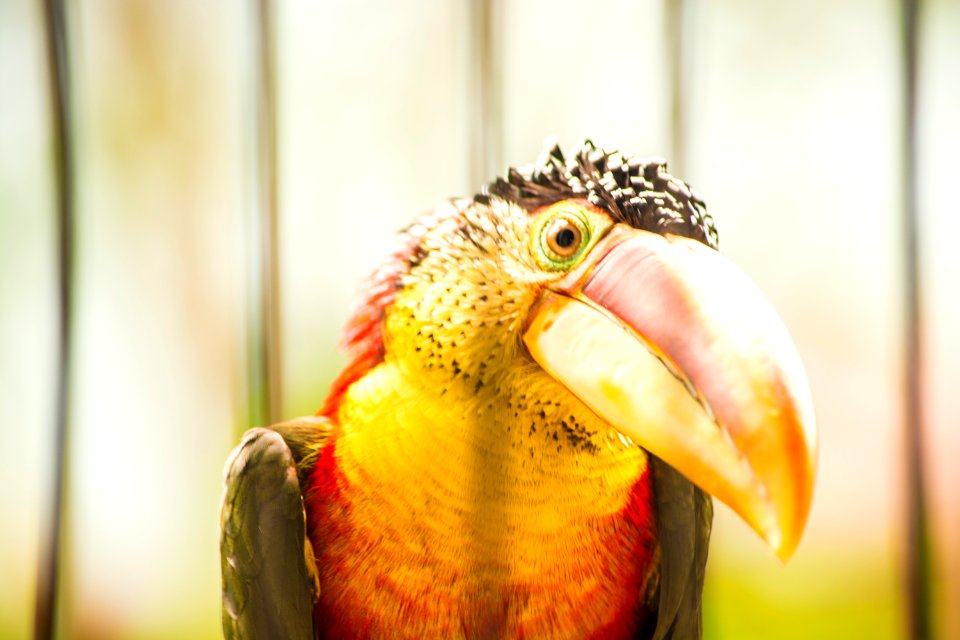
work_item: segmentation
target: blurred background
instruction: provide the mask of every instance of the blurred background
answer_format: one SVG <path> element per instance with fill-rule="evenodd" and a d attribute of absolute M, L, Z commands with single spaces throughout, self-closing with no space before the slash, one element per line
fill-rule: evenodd
<path fill-rule="evenodd" d="M 276 78 L 279 327 L 283 417 L 311 414 L 344 361 L 334 346 L 359 282 L 389 249 L 395 231 L 448 196 L 471 194 L 507 166 L 532 162 L 549 134 L 572 152 L 585 138 L 632 153 L 683 158 L 677 172 L 704 197 L 720 231 L 721 249 L 755 279 L 784 317 L 807 367 L 818 412 L 821 439 L 820 472 L 807 534 L 793 561 L 783 567 L 747 527 L 719 505 L 706 592 L 707 638 L 899 638 L 908 635 L 904 609 L 905 509 L 902 331 L 900 16 L 897 3 L 868 0 L 696 0 L 685 16 L 683 149 L 672 149 L 668 17 L 660 0 L 492 2 L 481 29 L 476 6 L 461 0 L 276 1 L 273 29 Z M 249 370 L 255 354 L 258 236 L 256 33 L 256 5 L 225 0 L 87 0 L 68 3 L 76 153 L 75 346 L 64 503 L 59 629 L 64 638 L 210 638 L 220 636 L 217 523 L 223 461 L 243 429 L 259 421 Z M 37 574 L 53 483 L 57 316 L 55 203 L 50 102 L 41 5 L 33 0 L 0 0 L 0 523 L 0 639 L 31 636 Z M 960 213 L 955 188 L 960 167 L 960 2 L 927 0 L 919 24 L 919 185 L 925 444 L 936 636 L 960 638 L 960 407 L 956 395 L 960 378 Z"/>

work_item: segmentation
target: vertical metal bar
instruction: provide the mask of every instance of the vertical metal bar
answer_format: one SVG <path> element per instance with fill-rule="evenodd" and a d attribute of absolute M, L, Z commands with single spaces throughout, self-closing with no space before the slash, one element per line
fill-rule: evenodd
<path fill-rule="evenodd" d="M 684 0 L 665 0 L 663 8 L 664 14 L 664 34 L 668 74 L 669 124 L 669 143 L 670 155 L 668 161 L 672 171 L 682 177 L 684 166 L 684 154 L 686 142 L 684 135 L 684 121 L 685 117 L 683 95 L 684 91 L 682 50 L 683 46 L 682 19 Z"/>
<path fill-rule="evenodd" d="M 923 379 L 922 312 L 918 250 L 919 242 L 917 176 L 917 79 L 919 0 L 900 0 L 902 80 L 901 96 L 902 118 L 901 137 L 902 241 L 904 280 L 904 408 L 906 491 L 905 515 L 906 519 L 905 580 L 908 629 L 908 638 L 923 639 L 932 637 L 930 555 L 924 475 L 922 383 Z"/>
<path fill-rule="evenodd" d="M 48 640 L 54 636 L 57 613 L 62 522 L 66 471 L 71 382 L 71 360 L 73 344 L 74 227 L 75 223 L 73 146 L 71 114 L 72 95 L 70 78 L 67 18 L 62 0 L 43 0 L 43 13 L 50 99 L 51 103 L 54 174 L 56 193 L 56 224 L 58 260 L 57 283 L 57 374 L 55 394 L 54 473 L 46 535 L 40 550 L 41 555 L 36 588 L 36 604 L 33 635 L 40 640 Z"/>
<path fill-rule="evenodd" d="M 502 141 L 503 143 L 500 58 L 496 43 L 497 8 L 492 0 L 470 0 L 470 11 L 471 68 L 469 72 L 470 86 L 470 103 L 472 110 L 470 157 L 470 187 L 479 192 L 480 188 L 502 172 Z M 470 501 L 477 522 L 498 522 L 504 520 L 503 505 L 492 499 L 490 493 L 483 490 L 484 484 L 481 471 L 484 467 L 483 455 L 480 448 L 476 448 L 473 455 L 466 463 L 472 476 Z M 504 626 L 505 616 L 483 615 L 478 621 L 484 637 L 502 637 L 506 632 Z M 504 545 L 503 530 L 497 526 L 491 534 L 482 535 L 478 528 L 472 527 L 473 549 L 479 549 L 491 542 L 498 548 Z M 484 579 L 484 558 L 474 555 L 469 563 L 469 570 L 478 584 Z M 491 445 L 493 455 L 505 456 L 509 453 L 500 449 L 507 444 L 506 439 L 500 439 Z M 490 601 L 481 601 L 479 610 L 495 612 L 500 604 Z"/>
<path fill-rule="evenodd" d="M 696 22 L 698 7 L 697 0 L 664 0 L 663 7 L 664 45 L 667 69 L 668 96 L 669 150 L 668 162 L 672 173 L 684 180 L 688 180 L 689 160 L 691 153 L 687 133 L 688 125 L 689 84 L 694 73 L 694 41 L 693 33 Z M 709 600 L 710 590 L 705 590 L 700 596 L 701 619 L 697 623 L 696 629 L 702 634 L 705 627 L 709 634 L 712 610 Z"/>
<path fill-rule="evenodd" d="M 471 186 L 477 188 L 493 178 L 503 170 L 503 155 L 502 151 L 503 137 L 501 67 L 497 39 L 497 8 L 494 0 L 472 0 L 470 21 L 472 66 L 471 81 L 472 130 L 471 134 Z"/>
<path fill-rule="evenodd" d="M 687 127 L 688 81 L 692 73 L 693 39 L 690 33 L 694 19 L 696 8 L 696 0 L 665 0 L 663 8 L 664 14 L 664 32 L 667 67 L 667 77 L 669 101 L 669 165 L 673 174 L 685 178 L 689 151 L 686 133 Z"/>
<path fill-rule="evenodd" d="M 254 26 L 256 117 L 256 206 L 253 214 L 255 218 L 253 227 L 256 273 L 254 277 L 254 306 L 250 330 L 252 347 L 250 368 L 251 418 L 255 424 L 273 423 L 281 420 L 282 404 L 282 359 L 278 233 L 277 126 L 276 72 L 274 26 L 274 7 L 271 0 L 254 0 L 256 4 Z"/>

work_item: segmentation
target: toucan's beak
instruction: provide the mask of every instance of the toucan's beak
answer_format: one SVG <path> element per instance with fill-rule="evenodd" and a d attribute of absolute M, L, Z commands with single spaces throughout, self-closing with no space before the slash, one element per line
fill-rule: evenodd
<path fill-rule="evenodd" d="M 676 469 L 697 485 L 730 506 L 766 540 L 783 560 L 790 557 L 798 544 L 809 511 L 816 463 L 816 437 L 811 397 L 802 364 L 787 331 L 767 300 L 745 274 L 719 253 L 691 239 L 656 234 L 617 224 L 591 251 L 585 261 L 545 293 L 531 314 L 523 339 L 535 360 L 617 430 Z"/>

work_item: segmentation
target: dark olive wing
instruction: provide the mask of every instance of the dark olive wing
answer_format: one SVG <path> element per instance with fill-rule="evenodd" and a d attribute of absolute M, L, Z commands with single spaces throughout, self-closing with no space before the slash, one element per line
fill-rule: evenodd
<path fill-rule="evenodd" d="M 312 608 L 318 592 L 312 551 L 305 535 L 305 517 L 295 456 L 281 434 L 271 429 L 258 428 L 247 432 L 227 463 L 224 495 L 221 510 L 222 622 L 225 639 L 287 638 L 293 640 L 309 640 L 313 638 Z"/>
<path fill-rule="evenodd" d="M 659 595 L 657 607 L 657 624 L 653 636 L 654 640 L 677 640 L 698 639 L 702 637 L 702 595 L 713 514 L 712 498 L 668 465 L 651 454 L 650 459 L 657 505 L 660 554 L 659 581 Z"/>

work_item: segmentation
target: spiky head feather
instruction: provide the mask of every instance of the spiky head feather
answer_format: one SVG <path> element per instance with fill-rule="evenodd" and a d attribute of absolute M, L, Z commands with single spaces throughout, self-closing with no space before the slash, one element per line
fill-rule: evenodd
<path fill-rule="evenodd" d="M 676 234 L 696 239 L 716 249 L 718 237 L 712 218 L 706 211 L 704 203 L 684 182 L 669 174 L 665 160 L 626 156 L 618 151 L 607 152 L 586 141 L 576 155 L 567 161 L 557 143 L 547 147 L 534 165 L 509 169 L 506 178 L 496 178 L 477 199 L 482 202 L 497 197 L 513 202 L 530 211 L 561 200 L 580 197 L 607 211 L 615 222 L 626 223 L 633 227 L 661 234 Z"/>

